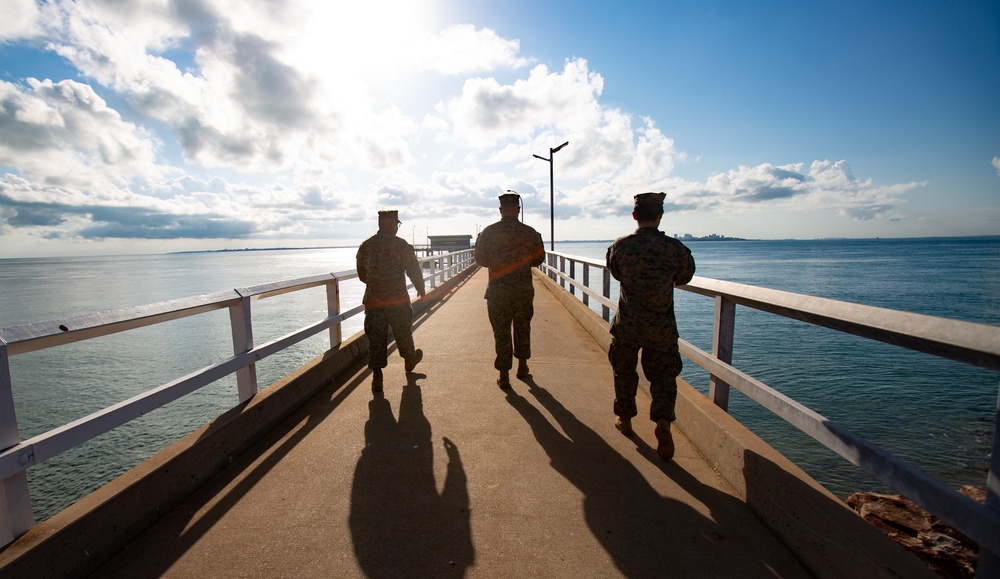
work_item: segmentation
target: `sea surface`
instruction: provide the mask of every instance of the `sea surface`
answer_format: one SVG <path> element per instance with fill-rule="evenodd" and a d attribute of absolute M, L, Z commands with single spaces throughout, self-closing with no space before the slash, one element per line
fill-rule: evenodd
<path fill-rule="evenodd" d="M 1000 377 L 992 372 L 738 307 L 733 359 L 738 368 L 954 486 L 985 484 Z M 688 241 L 697 263 L 697 275 L 833 299 L 1000 326 L 1000 237 L 964 238 L 779 241 Z M 154 255 L 0 260 L 0 327 L 145 304 L 354 268 L 355 248 L 208 252 Z M 232 354 L 228 312 L 219 311 L 93 340 L 11 357 L 10 364 L 21 439 L 27 439 L 201 368 Z M 42 521 L 237 404 L 235 378 L 229 377 L 29 470 L 28 476 L 36 519 Z M 836 494 L 842 498 L 857 490 L 890 490 L 733 389 L 729 412 Z M 319 288 L 253 302 L 254 338 L 259 345 L 326 316 L 325 289 Z M 678 290 L 677 315 L 681 337 L 703 350 L 711 351 L 713 300 Z M 325 332 L 256 364 L 261 389 L 322 352 L 329 346 Z M 556 251 L 603 261 L 609 241 L 556 243 Z M 708 374 L 689 361 L 682 376 L 703 393 L 708 389 Z M 355 279 L 341 286 L 344 310 L 359 303 L 364 287 Z M 361 330 L 361 315 L 344 322 L 344 338 Z"/>

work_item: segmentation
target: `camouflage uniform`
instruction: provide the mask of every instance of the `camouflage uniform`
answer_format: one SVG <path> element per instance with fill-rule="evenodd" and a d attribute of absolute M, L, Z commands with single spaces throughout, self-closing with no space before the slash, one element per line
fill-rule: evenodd
<path fill-rule="evenodd" d="M 478 264 L 489 269 L 489 280 L 485 296 L 490 320 L 494 335 L 496 356 L 494 365 L 497 370 L 508 371 L 512 366 L 512 356 L 521 359 L 530 359 L 530 324 L 533 314 L 533 290 L 531 268 L 540 265 L 544 259 L 545 251 L 540 234 L 531 227 L 520 222 L 513 215 L 487 227 L 479 235 L 475 248 L 475 257 Z"/>
<path fill-rule="evenodd" d="M 358 276 L 366 286 L 363 301 L 365 308 L 364 330 L 369 342 L 369 354 L 368 367 L 373 369 L 387 367 L 388 332 L 390 327 L 400 355 L 408 360 L 415 352 L 412 334 L 412 309 L 406 283 L 407 275 L 420 295 L 424 293 L 423 273 L 412 246 L 399 237 L 381 231 L 361 244 L 356 259 Z"/>
<path fill-rule="evenodd" d="M 611 325 L 612 342 L 609 351 L 609 360 L 613 368 L 615 391 L 614 413 L 621 418 L 631 418 L 637 414 L 635 399 L 638 384 L 637 363 L 640 348 L 643 373 L 650 382 L 651 403 L 650 418 L 655 421 L 675 419 L 674 408 L 677 394 L 676 379 L 683 367 L 677 345 L 678 336 L 673 305 L 673 286 L 687 284 L 695 273 L 695 264 L 689 249 L 679 241 L 669 237 L 654 227 L 641 227 L 632 234 L 618 239 L 608 248 L 606 260 L 611 273 L 620 283 L 619 307 Z"/>

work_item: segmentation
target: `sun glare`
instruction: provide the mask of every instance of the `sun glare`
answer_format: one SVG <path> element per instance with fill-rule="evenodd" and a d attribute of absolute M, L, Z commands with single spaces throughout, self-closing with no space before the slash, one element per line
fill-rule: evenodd
<path fill-rule="evenodd" d="M 364 2 L 347 2 L 316 0 L 304 4 L 303 17 L 292 50 L 297 65 L 321 77 L 340 76 L 360 77 L 381 76 L 392 72 L 407 63 L 407 55 L 411 53 L 415 44 L 428 34 L 433 17 L 434 7 L 433 2 L 406 0 L 368 0 Z"/>

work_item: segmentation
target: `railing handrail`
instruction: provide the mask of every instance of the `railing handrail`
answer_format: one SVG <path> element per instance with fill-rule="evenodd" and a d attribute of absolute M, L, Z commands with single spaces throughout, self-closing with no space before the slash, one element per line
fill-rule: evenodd
<path fill-rule="evenodd" d="M 703 277 L 695 276 L 689 283 L 676 289 L 711 297 L 722 297 L 740 305 L 816 325 L 993 370 L 1000 371 L 1000 329 L 994 326 L 842 301 Z M 601 269 L 607 267 L 603 261 L 557 252 L 549 254 Z M 576 281 L 573 286 L 615 310 L 618 304 Z M 571 283 L 570 278 L 563 273 L 560 277 Z"/>
<path fill-rule="evenodd" d="M 721 297 L 743 306 L 851 334 L 993 370 L 1000 371 L 1000 328 L 989 325 L 860 304 L 695 276 L 688 284 L 677 289 L 711 297 Z"/>
<path fill-rule="evenodd" d="M 711 378 L 709 398 L 725 410 L 728 399 L 728 387 L 732 386 L 822 444 L 970 537 L 991 557 L 991 565 L 1000 554 L 1000 507 L 998 503 L 1000 463 L 1000 419 L 995 426 L 994 443 L 987 483 L 987 502 L 982 505 L 963 495 L 942 482 L 757 380 L 741 372 L 731 365 L 733 327 L 735 304 L 808 323 L 993 370 L 1000 370 L 1000 328 L 993 326 L 846 302 L 695 276 L 687 285 L 676 288 L 716 299 L 716 312 L 712 355 L 700 350 L 683 339 L 679 340 L 681 354 L 708 371 Z M 556 252 L 548 252 L 549 262 L 541 267 L 567 291 L 598 300 L 605 308 L 605 322 L 618 306 L 610 298 L 610 285 L 606 283 L 601 295 L 574 277 L 575 263 L 584 265 L 583 277 L 589 280 L 589 267 L 599 268 L 608 279 L 607 265 L 602 261 Z M 569 275 L 564 271 L 568 260 L 571 271 Z"/>
<path fill-rule="evenodd" d="M 255 363 L 325 330 L 330 330 L 331 349 L 342 343 L 339 328 L 340 323 L 364 311 L 362 304 L 344 312 L 340 311 L 339 282 L 359 277 L 355 269 L 272 282 L 225 291 L 35 323 L 22 324 L 0 329 L 0 482 L 0 521 L 9 521 L 9 528 L 0 528 L 0 544 L 8 543 L 34 526 L 25 470 L 231 374 L 237 374 L 240 403 L 251 397 L 257 392 Z M 23 441 L 19 438 L 9 365 L 10 356 L 109 335 L 213 311 L 229 308 L 234 344 L 234 355 L 128 399 Z M 249 303 L 256 300 L 323 286 L 327 288 L 328 314 L 325 318 L 259 346 L 254 345 Z M 432 288 L 475 264 L 472 249 L 418 258 L 422 268 L 427 263 L 430 269 L 423 278 Z"/>

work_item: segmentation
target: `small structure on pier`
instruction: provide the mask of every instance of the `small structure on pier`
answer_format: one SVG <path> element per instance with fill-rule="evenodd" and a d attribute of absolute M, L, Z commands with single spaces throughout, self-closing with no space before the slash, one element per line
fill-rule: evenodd
<path fill-rule="evenodd" d="M 472 235 L 438 235 L 436 236 L 428 236 L 428 244 L 424 245 L 415 245 L 414 248 L 417 253 L 426 256 L 469 249 L 472 247 Z"/>
<path fill-rule="evenodd" d="M 441 235 L 439 236 L 429 236 L 430 245 L 429 249 L 432 251 L 437 251 L 450 252 L 472 248 L 471 240 L 473 235 Z"/>

